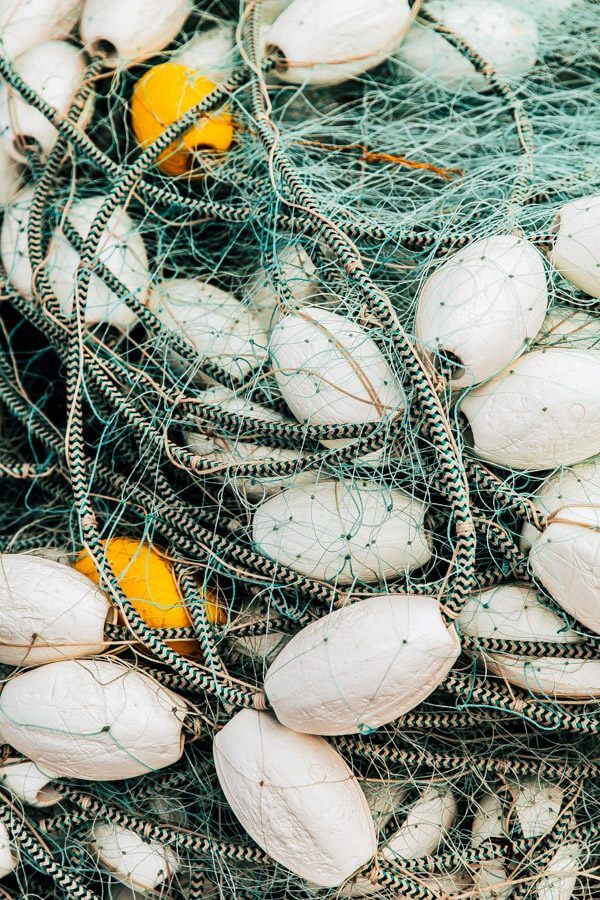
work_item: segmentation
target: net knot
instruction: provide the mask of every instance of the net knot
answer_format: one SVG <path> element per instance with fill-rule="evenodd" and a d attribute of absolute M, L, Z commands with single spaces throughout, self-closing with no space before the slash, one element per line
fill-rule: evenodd
<path fill-rule="evenodd" d="M 266 711 L 269 707 L 269 703 L 267 698 L 265 692 L 261 690 L 255 693 L 252 698 L 252 702 L 253 708 L 259 711 Z"/>

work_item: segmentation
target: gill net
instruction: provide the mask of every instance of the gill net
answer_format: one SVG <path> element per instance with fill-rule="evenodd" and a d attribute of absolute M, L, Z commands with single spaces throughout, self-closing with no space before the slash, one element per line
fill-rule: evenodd
<path fill-rule="evenodd" d="M 20 184 L 33 190 L 33 204 L 23 235 L 34 275 L 35 299 L 27 299 L 2 272 L 0 532 L 3 553 L 49 553 L 69 563 L 86 547 L 122 617 L 105 629 L 110 651 L 190 700 L 186 747 L 179 764 L 123 783 L 56 780 L 59 803 L 39 812 L 3 791 L 2 815 L 19 863 L 0 884 L 0 897 L 131 897 L 90 852 L 89 829 L 101 822 L 125 827 L 173 853 L 170 877 L 147 896 L 263 898 L 349 896 L 343 889 L 319 890 L 277 864 L 245 834 L 224 799 L 212 762 L 212 738 L 238 708 L 267 706 L 263 675 L 280 647 L 303 627 L 353 598 L 384 592 L 427 594 L 438 598 L 447 623 L 456 620 L 469 594 L 509 583 L 536 585 L 518 540 L 524 523 L 539 524 L 531 498 L 541 479 L 511 470 L 488 470 L 472 455 L 448 380 L 453 359 L 426 363 L 415 342 L 415 309 L 420 288 L 434 267 L 454 251 L 483 236 L 519 231 L 541 250 L 551 244 L 554 214 L 564 202 L 600 190 L 597 4 L 579 2 L 559 25 L 541 15 L 538 62 L 515 93 L 491 71 L 484 94 L 462 86 L 450 92 L 394 55 L 372 71 L 330 89 L 281 84 L 259 44 L 260 4 L 198 3 L 175 44 L 153 59 L 127 70 L 103 69 L 101 56 L 88 61 L 85 80 L 69 116 L 58 116 L 22 82 L 7 59 L 0 60 L 1 78 L 54 122 L 61 138 L 46 162 L 28 146 Z M 382 848 L 425 789 L 435 786 L 452 796 L 456 812 L 436 851 L 414 859 L 377 859 L 361 875 L 377 897 L 541 896 L 540 881 L 559 846 L 577 844 L 575 898 L 598 895 L 599 812 L 596 702 L 572 701 L 508 682 L 484 663 L 491 651 L 542 657 L 598 659 L 598 638 L 576 625 L 543 591 L 544 601 L 584 638 L 578 643 L 463 638 L 460 659 L 434 694 L 398 720 L 370 733 L 330 738 L 377 806 L 376 829 Z M 388 501 L 397 488 L 424 504 L 432 552 L 424 566 L 377 582 L 315 578 L 272 558 L 256 542 L 252 527 L 261 491 L 326 482 L 367 486 Z M 298 423 L 289 414 L 268 353 L 268 332 L 274 320 L 309 303 L 323 306 L 366 327 L 407 394 L 402 411 L 367 425 Z M 206 281 L 261 312 L 264 331 L 254 341 L 251 358 L 203 353 L 148 308 L 145 291 L 132 292 L 103 264 L 98 248 L 115 206 L 125 208 L 145 249 L 148 285 L 175 278 Z M 142 153 L 128 123 L 134 85 L 155 63 L 169 60 L 198 30 L 225 22 L 237 29 L 234 67 L 217 89 Z M 123 592 L 104 555 L 105 542 L 120 535 L 152 543 L 172 565 L 193 624 L 180 629 L 149 629 Z M 156 157 L 199 118 L 227 102 L 235 122 L 232 150 L 204 164 L 203 178 L 171 178 L 155 166 Z M 545 778 L 563 791 L 556 820 L 541 836 L 525 837 L 512 810 L 511 784 L 527 778 Z M 56 228 L 79 258 L 73 313 L 64 316 L 44 264 Z M 106 284 L 136 322 L 126 335 L 106 325 L 86 326 L 83 310 L 97 279 Z M 476 844 L 470 831 L 482 797 L 495 792 L 508 822 L 503 837 Z M 594 310 L 571 284 L 552 272 L 550 307 Z M 76 198 L 102 197 L 83 239 L 66 215 Z M 218 399 L 219 388 L 257 406 L 243 415 Z M 501 874 L 492 888 L 475 888 L 472 877 L 483 866 Z M 172 649 L 172 640 L 196 640 L 199 650 L 193 661 Z M 487 65 L 452 33 L 445 37 L 483 71 Z M 209 622 L 202 597 L 207 590 L 216 596 L 221 616 Z M 73 123 L 91 95 L 95 112 L 84 131 Z M 439 28 L 423 3 L 413 9 L 423 28 Z M 360 499 L 352 526 L 360 527 Z"/>

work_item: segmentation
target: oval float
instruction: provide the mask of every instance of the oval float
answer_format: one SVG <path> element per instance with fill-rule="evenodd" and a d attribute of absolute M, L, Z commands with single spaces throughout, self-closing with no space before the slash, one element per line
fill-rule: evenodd
<path fill-rule="evenodd" d="M 121 663 L 100 659 L 56 662 L 16 675 L 4 686 L 0 699 L 0 737 L 7 743 L 32 760 L 48 778 L 69 777 L 92 781 L 124 779 L 154 771 L 177 761 L 183 750 L 182 721 L 188 709 L 185 701 L 147 676 Z"/>
<path fill-rule="evenodd" d="M 356 581 L 373 582 L 393 578 L 424 565 L 432 556 L 424 525 L 425 505 L 402 490 L 386 488 L 372 482 L 339 480 L 288 488 L 263 502 L 254 513 L 252 528 L 253 541 L 261 552 L 282 564 L 312 578 L 344 584 Z"/>
<path fill-rule="evenodd" d="M 555 237 L 550 254 L 550 260 L 561 275 L 578 288 L 594 298 L 600 298 L 600 195 L 579 198 L 566 204 L 559 210 L 553 229 Z"/>
<path fill-rule="evenodd" d="M 129 0 L 125 3 L 120 0 L 85 0 L 80 25 L 81 38 L 91 53 L 100 48 L 107 51 L 107 65 L 129 66 L 155 55 L 167 46 L 177 35 L 192 10 L 191 0 Z"/>
<path fill-rule="evenodd" d="M 350 319 L 319 307 L 307 306 L 294 315 L 287 315 L 277 323 L 271 334 L 269 347 L 275 375 L 283 397 L 295 417 L 302 422 L 308 421 L 314 425 L 375 422 L 406 407 L 406 397 L 400 384 L 380 349 L 367 332 Z"/>
<path fill-rule="evenodd" d="M 117 206 L 104 229 L 95 255 L 138 301 L 145 302 L 150 280 L 147 255 L 142 237 L 125 208 Z M 63 315 L 67 317 L 72 314 L 74 287 L 79 260 L 79 256 L 62 232 L 59 225 L 53 235 L 48 250 L 48 273 L 52 287 L 59 301 Z M 126 332 L 136 323 L 137 317 L 124 300 L 119 299 L 98 275 L 92 274 L 88 291 L 84 319 L 89 326 L 105 321 Z M 101 196 L 78 199 L 65 211 L 69 221 L 83 241 L 105 199 Z"/>
<path fill-rule="evenodd" d="M 275 447 L 218 435 L 207 435 L 201 432 L 186 431 L 187 446 L 207 462 L 213 462 L 217 465 L 235 467 L 236 464 L 299 461 L 305 456 L 304 452 L 282 447 Z M 237 474 L 235 468 L 226 474 L 226 483 L 241 497 L 252 502 L 259 501 L 289 485 L 308 484 L 316 480 L 316 471 L 293 472 L 289 475 L 277 476 L 260 476 Z M 224 387 L 219 386 L 205 390 L 202 398 L 206 402 L 250 419 L 280 424 L 290 421 L 276 410 L 259 405 Z"/>
<path fill-rule="evenodd" d="M 134 889 L 146 892 L 164 888 L 165 884 L 180 868 L 179 860 L 170 847 L 146 841 L 137 833 L 125 828 L 111 824 L 95 824 L 90 835 L 90 848 L 99 865 L 120 881 Z"/>
<path fill-rule="evenodd" d="M 294 0 L 272 24 L 268 39 L 269 47 L 274 49 L 279 57 L 276 72 L 283 81 L 296 84 L 306 83 L 321 86 L 334 85 L 359 75 L 383 62 L 399 46 L 410 23 L 410 10 L 406 0 L 330 0 L 325 5 L 319 0 Z"/>
<path fill-rule="evenodd" d="M 299 732 L 326 735 L 366 733 L 392 721 L 415 707 L 438 687 L 460 655 L 460 644 L 454 627 L 444 624 L 436 598 L 423 596 L 394 594 L 363 599 L 327 614 L 304 628 L 293 637 L 271 665 L 265 676 L 265 691 L 276 715 L 283 724 Z"/>
<path fill-rule="evenodd" d="M 434 853 L 455 821 L 457 813 L 457 805 L 455 796 L 450 788 L 439 786 L 428 786 L 408 812 L 405 820 L 397 831 L 393 833 L 381 851 L 381 856 L 391 861 L 398 860 L 416 859 Z"/>
<path fill-rule="evenodd" d="M 270 713 L 244 709 L 236 714 L 216 736 L 214 742 L 214 759 L 219 782 L 233 811 L 250 836 L 268 855 L 296 874 L 324 887 L 333 887 L 340 884 L 375 854 L 376 841 L 373 823 L 367 802 L 354 775 L 337 751 L 320 737 L 296 733 L 280 724 Z"/>
<path fill-rule="evenodd" d="M 78 21 L 83 0 L 4 0 L 0 8 L 0 28 L 2 55 L 10 59 L 22 54 L 34 46 L 43 42 L 67 37 Z"/>
<path fill-rule="evenodd" d="M 539 252 L 524 239 L 511 235 L 499 235 L 491 238 L 475 241 L 441 264 L 426 281 L 419 296 L 416 318 L 416 334 L 426 349 L 456 363 L 456 369 L 451 381 L 452 387 L 459 388 L 476 384 L 497 374 L 525 350 L 542 325 L 547 307 L 547 288 L 543 261 Z"/>
<path fill-rule="evenodd" d="M 545 529 L 534 538 L 529 554 L 529 566 L 532 572 L 556 601 L 561 606 L 584 626 L 600 635 L 600 506 L 583 503 L 566 505 L 557 510 Z"/>
<path fill-rule="evenodd" d="M 213 361 L 235 378 L 243 378 L 266 358 L 267 338 L 252 311 L 244 305 L 231 294 L 207 282 L 191 279 L 169 279 L 161 282 L 154 287 L 150 297 L 149 305 L 165 326 L 188 340 L 202 358 Z"/>
<path fill-rule="evenodd" d="M 508 8 L 505 4 L 486 0 L 432 0 L 428 4 L 428 11 L 453 32 L 460 36 L 491 65 L 500 78 L 511 82 L 519 80 L 533 68 L 537 58 L 539 39 L 536 23 L 526 12 Z M 398 56 L 417 72 L 435 78 L 438 83 L 449 90 L 464 88 L 479 91 L 489 87 L 489 83 L 463 54 L 429 26 L 415 23 L 400 48 Z"/>
<path fill-rule="evenodd" d="M 528 353 L 520 358 L 507 370 L 490 382 L 473 389 L 461 400 L 459 408 L 466 417 L 473 436 L 473 449 L 477 456 L 489 462 L 519 470 L 542 470 L 580 462 L 600 452 L 600 354 L 590 350 L 549 348 Z"/>
<path fill-rule="evenodd" d="M 48 104 L 64 116 L 67 112 L 84 78 L 86 65 L 80 50 L 73 45 L 63 41 L 50 40 L 33 46 L 15 60 L 13 68 L 23 81 Z M 7 154 L 19 162 L 28 162 L 23 147 L 33 141 L 39 145 L 42 157 L 48 157 L 58 138 L 58 131 L 43 114 L 25 101 L 13 88 L 3 83 L 0 87 L 0 130 L 2 146 Z M 77 123 L 79 128 L 85 127 L 93 112 L 93 94 L 91 94 L 81 113 Z"/>
<path fill-rule="evenodd" d="M 107 648 L 104 638 L 104 624 L 111 619 L 112 607 L 107 597 L 88 578 L 66 565 L 29 554 L 4 554 L 0 555 L 0 662 L 15 666 L 33 666 L 65 659 L 89 656 L 100 653 Z"/>

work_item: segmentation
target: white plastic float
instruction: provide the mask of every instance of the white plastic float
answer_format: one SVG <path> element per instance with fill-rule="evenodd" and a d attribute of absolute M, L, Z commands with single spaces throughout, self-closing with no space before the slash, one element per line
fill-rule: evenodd
<path fill-rule="evenodd" d="M 33 188 L 28 186 L 19 192 L 8 206 L 4 212 L 0 234 L 0 251 L 3 266 L 9 282 L 15 290 L 27 299 L 32 299 L 33 295 L 32 284 L 32 271 L 29 259 L 27 237 L 27 233 L 29 218 L 29 211 L 33 195 Z"/>
<path fill-rule="evenodd" d="M 546 278 L 541 254 L 523 238 L 510 235 L 499 235 L 491 238 L 475 241 L 441 264 L 426 281 L 419 296 L 416 318 L 416 335 L 428 351 L 456 360 L 456 368 L 450 384 L 455 388 L 471 386 L 497 374 L 526 349 L 530 340 L 537 334 L 543 322 L 547 306 Z"/>
<path fill-rule="evenodd" d="M 583 871 L 586 853 L 583 847 L 578 842 L 568 842 L 562 844 L 549 862 L 537 884 L 537 900 L 568 900 L 573 894 L 577 883 L 578 875 Z"/>
<path fill-rule="evenodd" d="M 460 655 L 460 644 L 454 626 L 447 626 L 442 619 L 438 602 L 432 597 L 396 594 L 370 597 L 329 613 L 303 629 L 293 637 L 271 665 L 265 676 L 265 692 L 279 721 L 298 732 L 325 735 L 366 733 L 392 721 L 415 707 L 439 686 Z"/>
<path fill-rule="evenodd" d="M 564 205 L 558 212 L 553 229 L 555 236 L 550 256 L 550 260 L 563 277 L 593 298 L 600 299 L 600 195 L 593 195 L 576 199 Z"/>
<path fill-rule="evenodd" d="M 18 856 L 12 844 L 10 836 L 6 827 L 3 823 L 0 823 L 0 878 L 3 878 L 14 870 L 18 863 Z"/>
<path fill-rule="evenodd" d="M 434 852 L 447 835 L 448 831 L 456 819 L 457 809 L 456 800 L 451 790 L 444 786 L 431 785 L 425 787 L 418 798 L 405 810 L 406 815 L 401 825 L 378 849 L 378 856 L 385 860 L 401 864 L 402 860 L 419 858 Z M 372 882 L 363 876 L 359 875 L 343 886 L 339 891 L 339 896 L 354 898 L 370 897 L 385 891 L 383 886 Z M 384 798 L 389 802 L 385 803 L 386 813 L 390 808 L 390 800 L 393 804 L 389 818 L 395 813 L 397 818 L 408 786 L 403 787 L 403 793 L 396 787 L 388 788 L 384 782 L 375 796 Z M 461 889 L 456 883 L 440 883 L 440 877 L 433 876 L 421 879 L 431 890 L 445 890 L 450 894 Z M 373 815 L 374 813 L 373 795 L 365 793 Z"/>
<path fill-rule="evenodd" d="M 383 354 L 375 342 L 361 326 L 350 319 L 319 307 L 307 306 L 295 314 L 284 316 L 272 330 L 269 347 L 275 376 L 287 405 L 299 421 L 317 425 L 374 422 L 406 407 L 406 398 L 403 389 Z M 328 445 L 341 443 L 338 441 L 327 441 Z"/>
<path fill-rule="evenodd" d="M 95 255 L 138 301 L 145 302 L 150 280 L 147 255 L 142 237 L 130 216 L 122 206 L 118 206 L 112 214 L 103 232 Z M 73 292 L 79 256 L 57 226 L 48 248 L 49 272 L 50 281 L 60 303 L 63 315 L 70 316 L 73 308 Z M 99 276 L 92 274 L 87 296 L 85 320 L 89 326 L 105 321 L 122 331 L 127 331 L 138 321 L 135 313 L 115 295 Z M 78 233 L 82 240 L 86 238 L 93 221 L 105 199 L 101 195 L 78 200 L 68 207 L 67 214 L 70 223 Z"/>
<path fill-rule="evenodd" d="M 534 498 L 534 504 L 547 518 L 547 525 L 541 533 L 531 526 L 524 526 L 521 545 L 529 549 L 529 565 L 533 573 L 557 602 L 583 625 L 600 634 L 600 458 L 594 458 L 589 461 L 557 473 L 549 478 Z"/>
<path fill-rule="evenodd" d="M 579 6 L 579 0 L 555 0 L 550 4 L 543 0 L 508 0 L 508 5 L 525 12 L 532 16 L 541 27 L 548 28 L 556 28 L 567 17 L 569 13 L 577 15 L 577 6 Z"/>
<path fill-rule="evenodd" d="M 206 78 L 216 83 L 226 80 L 231 76 L 237 64 L 242 61 L 236 45 L 236 27 L 232 24 L 219 24 L 197 31 L 191 39 L 175 51 L 171 58 L 172 61 L 198 71 Z M 263 3 L 263 12 L 260 37 L 264 50 L 266 46 L 272 21 L 285 7 L 286 3 Z"/>
<path fill-rule="evenodd" d="M 0 782 L 15 796 L 24 803 L 37 808 L 46 808 L 53 805 L 61 799 L 60 794 L 49 785 L 47 775 L 40 771 L 36 764 L 27 760 L 23 760 L 8 758 L 0 767 Z"/>
<path fill-rule="evenodd" d="M 86 65 L 85 58 L 81 51 L 73 45 L 64 41 L 53 40 L 34 45 L 14 61 L 14 69 L 26 84 L 40 95 L 42 99 L 61 114 L 65 115 L 83 81 Z M 28 161 L 22 147 L 33 141 L 40 145 L 42 157 L 48 157 L 58 138 L 58 132 L 43 114 L 25 101 L 12 87 L 2 83 L 0 87 L 0 140 L 5 153 L 20 163 Z M 91 117 L 93 109 L 93 95 L 91 95 L 78 120 L 78 126 L 83 128 Z"/>
<path fill-rule="evenodd" d="M 321 86 L 334 85 L 359 75 L 383 62 L 400 44 L 410 23 L 410 10 L 406 0 L 329 0 L 328 4 L 317 0 L 294 0 L 275 21 L 269 33 L 269 45 L 280 53 L 281 61 L 277 68 L 277 74 L 284 81 L 296 84 L 309 84 Z"/>
<path fill-rule="evenodd" d="M 460 402 L 460 411 L 465 414 L 472 433 L 474 453 L 485 461 L 519 470 L 542 470 L 580 462 L 600 452 L 600 354 L 591 350 L 551 348 L 529 352 L 521 357 L 495 379 L 470 391 Z"/>
<path fill-rule="evenodd" d="M 457 811 L 456 799 L 451 789 L 447 787 L 433 785 L 426 788 L 408 812 L 406 818 L 400 827 L 389 839 L 381 851 L 381 857 L 390 860 L 414 859 L 433 854 L 447 834 L 456 819 Z"/>
<path fill-rule="evenodd" d="M 401 490 L 388 488 L 372 482 L 338 480 L 288 488 L 264 501 L 254 513 L 252 528 L 253 540 L 258 550 L 278 562 L 312 578 L 335 582 L 341 585 L 359 581 L 372 582 L 393 578 L 426 564 L 432 555 L 424 525 L 425 505 Z"/>
<path fill-rule="evenodd" d="M 216 363 L 234 377 L 243 378 L 256 366 L 264 360 L 266 355 L 267 338 L 253 312 L 231 294 L 207 282 L 191 279 L 170 279 L 158 283 L 151 294 L 149 305 L 166 327 L 188 340 L 202 357 Z"/>
<path fill-rule="evenodd" d="M 214 760 L 219 781 L 232 810 L 251 837 L 268 855 L 299 876 L 323 887 L 336 887 L 371 859 L 376 850 L 375 831 L 367 802 L 354 775 L 337 751 L 321 738 L 297 733 L 284 727 L 270 713 L 244 709 L 236 714 L 216 736 L 214 742 Z"/>
<path fill-rule="evenodd" d="M 171 61 L 200 72 L 206 78 L 216 83 L 226 80 L 230 77 L 235 67 L 237 55 L 235 40 L 235 29 L 233 25 L 217 25 L 199 31 L 186 43 L 179 48 L 171 57 Z"/>
<path fill-rule="evenodd" d="M 165 48 L 177 35 L 192 9 L 192 0 L 106 0 L 85 0 L 80 25 L 81 37 L 90 54 L 99 48 L 108 50 L 107 64 L 111 65 L 128 66 L 153 56 Z"/>
<path fill-rule="evenodd" d="M 300 461 L 305 454 L 299 451 L 286 448 L 279 448 L 217 435 L 207 435 L 201 432 L 186 431 L 186 445 L 206 462 L 224 466 L 233 466 L 237 464 L 254 463 L 281 462 L 295 460 Z M 314 471 L 295 473 L 286 476 L 260 477 L 239 475 L 234 472 L 227 475 L 227 484 L 238 494 L 247 500 L 257 501 L 292 484 L 309 484 L 317 478 Z M 254 403 L 224 387 L 218 386 L 206 390 L 203 399 L 230 412 L 256 420 L 275 423 L 290 422 L 283 415 L 276 411 Z"/>
<path fill-rule="evenodd" d="M 538 838 L 550 831 L 557 822 L 563 802 L 563 790 L 558 786 L 536 776 L 508 783 L 509 795 L 505 813 L 499 797 L 493 793 L 483 795 L 478 802 L 478 808 L 472 824 L 472 839 L 474 846 L 480 846 L 486 839 L 511 834 L 511 819 L 516 818 L 524 838 Z M 573 842 L 565 842 L 560 845 L 545 871 L 545 875 L 537 884 L 537 900 L 569 900 L 575 886 L 577 871 L 576 865 L 582 853 L 582 848 Z M 491 890 L 496 890 L 494 896 L 502 900 L 510 895 L 512 888 L 509 875 L 500 861 L 490 861 L 481 864 L 474 872 L 474 880 L 477 888 L 487 896 Z"/>
<path fill-rule="evenodd" d="M 83 0 L 0 0 L 0 51 L 4 57 L 13 58 L 24 53 L 34 46 L 43 42 L 67 37 L 78 21 Z"/>
<path fill-rule="evenodd" d="M 4 147 L 0 144 L 0 211 L 11 203 L 18 192 L 22 179 L 22 172 L 21 167 L 6 151 Z"/>
<path fill-rule="evenodd" d="M 580 640 L 578 633 L 570 629 L 562 618 L 545 604 L 533 589 L 527 586 L 514 584 L 501 586 L 471 595 L 468 599 L 457 620 L 462 633 L 479 638 L 574 643 Z M 600 696 L 600 661 L 593 659 L 580 660 L 547 656 L 536 658 L 487 651 L 481 655 L 488 670 L 501 676 L 511 683 L 537 694 L 554 697 L 582 699 Z"/>
<path fill-rule="evenodd" d="M 144 302 L 150 279 L 146 252 L 142 238 L 133 221 L 123 207 L 117 207 L 104 230 L 95 257 L 103 263 L 139 301 Z M 9 282 L 26 299 L 33 299 L 32 271 L 29 259 L 27 232 L 33 188 L 27 187 L 19 193 L 5 213 L 0 236 L 0 251 Z M 58 225 L 53 234 L 46 255 L 46 267 L 51 286 L 59 302 L 62 314 L 66 317 L 72 315 L 74 286 L 79 258 Z M 123 331 L 128 331 L 138 321 L 135 313 L 109 289 L 98 275 L 92 273 L 87 294 L 85 320 L 88 325 L 106 322 Z M 90 197 L 73 202 L 66 212 L 70 223 L 82 239 L 86 237 L 93 220 L 103 201 L 102 197 Z"/>
<path fill-rule="evenodd" d="M 111 824 L 95 824 L 90 837 L 90 849 L 101 867 L 132 889 L 145 893 L 156 890 L 162 891 L 169 880 L 180 868 L 179 860 L 171 848 L 154 842 L 146 841 L 137 833 L 122 827 Z"/>
<path fill-rule="evenodd" d="M 276 631 L 274 626 L 261 634 L 237 637 L 234 630 L 231 635 L 231 645 L 240 655 L 250 658 L 263 665 L 268 666 L 277 656 L 291 639 L 291 635 Z M 263 614 L 254 607 L 251 601 L 247 604 L 243 605 L 235 619 L 235 625 L 249 625 L 263 620 Z"/>
<path fill-rule="evenodd" d="M 554 346 L 556 347 L 600 350 L 600 319 L 595 315 L 567 306 L 556 306 L 548 313 L 535 340 L 535 345 L 546 347 Z"/>
<path fill-rule="evenodd" d="M 152 772 L 178 761 L 183 750 L 182 722 L 187 710 L 185 701 L 147 676 L 119 662 L 98 659 L 62 661 L 35 668 L 14 677 L 6 683 L 0 696 L 0 738 L 34 762 L 49 782 L 55 777 L 69 777 L 92 781 L 125 779 Z"/>
<path fill-rule="evenodd" d="M 533 67 L 537 58 L 539 39 L 536 23 L 526 12 L 509 8 L 505 4 L 491 0 L 430 0 L 426 10 L 453 32 L 464 39 L 481 57 L 487 61 L 501 78 L 509 82 L 520 81 Z M 449 91 L 463 87 L 477 91 L 484 90 L 489 84 L 463 54 L 428 25 L 413 24 L 397 55 L 413 69 L 434 79 Z"/>
<path fill-rule="evenodd" d="M 86 577 L 68 566 L 29 554 L 5 554 L 0 555 L 0 662 L 14 666 L 43 664 L 64 659 L 94 655 L 105 650 L 104 627 L 107 621 L 115 621 L 116 612 L 105 594 Z"/>
<path fill-rule="evenodd" d="M 328 299 L 318 277 L 316 267 L 302 246 L 295 244 L 283 248 L 277 255 L 277 263 L 281 278 L 299 307 L 319 303 Z M 280 299 L 275 286 L 267 272 L 261 267 L 253 278 L 248 291 L 248 295 L 257 316 L 264 330 L 268 332 L 277 320 L 277 312 Z"/>

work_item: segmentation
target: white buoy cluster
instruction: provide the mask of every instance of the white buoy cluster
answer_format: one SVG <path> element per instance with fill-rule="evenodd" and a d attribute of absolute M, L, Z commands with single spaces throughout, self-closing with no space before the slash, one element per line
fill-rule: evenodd
<path fill-rule="evenodd" d="M 415 315 L 405 329 L 434 405 L 448 397 L 448 422 L 457 425 L 443 446 L 500 481 L 535 478 L 520 536 L 521 573 L 478 587 L 472 578 L 465 602 L 455 616 L 441 602 L 449 582 L 433 505 L 434 475 L 412 484 L 385 476 L 391 456 L 440 448 L 425 431 L 403 445 L 403 430 L 421 401 L 388 331 L 368 308 L 322 276 L 330 247 L 294 241 L 272 248 L 273 266 L 257 267 L 239 292 L 212 271 L 199 278 L 154 265 L 139 215 L 124 200 L 113 209 L 97 246 L 83 313 L 86 326 L 110 334 L 97 353 L 131 340 L 132 356 L 160 352 L 164 385 L 148 374 L 146 387 L 168 396 L 185 443 L 177 459 L 182 509 L 179 522 L 173 494 L 160 497 L 160 512 L 174 535 L 194 521 L 194 485 L 183 484 L 183 458 L 225 511 L 203 549 L 219 561 L 227 589 L 239 577 L 245 593 L 222 604 L 203 593 L 206 559 L 185 556 L 199 594 L 190 606 L 172 547 L 160 558 L 183 609 L 184 635 L 169 636 L 158 659 L 130 633 L 104 577 L 87 577 L 72 560 L 19 552 L 0 554 L 0 664 L 12 668 L 0 691 L 0 783 L 16 806 L 46 812 L 69 795 L 64 779 L 91 784 L 142 778 L 174 766 L 188 767 L 186 739 L 213 750 L 212 788 L 258 848 L 311 893 L 333 888 L 339 897 L 370 897 L 384 892 L 382 872 L 415 879 L 426 897 L 511 897 L 513 861 L 482 853 L 502 841 L 547 839 L 562 820 L 571 797 L 561 779 L 479 768 L 466 797 L 443 767 L 415 775 L 410 751 L 436 710 L 428 704 L 424 722 L 403 731 L 406 719 L 459 670 L 488 677 L 527 712 L 561 704 L 585 707 L 600 699 L 600 658 L 512 651 L 511 645 L 541 642 L 576 651 L 600 629 L 600 329 L 592 306 L 600 297 L 600 194 L 560 203 L 542 242 L 517 229 L 474 239 L 434 260 L 415 287 Z M 266 0 L 259 41 L 283 90 L 319 91 L 358 80 L 384 62 L 428 79 L 448 97 L 460 88 L 484 101 L 491 78 L 442 33 L 457 35 L 515 90 L 537 62 L 544 12 L 514 0 L 429 0 L 425 10 L 439 22 L 437 30 L 415 20 L 419 11 L 405 0 Z M 196 9 L 191 0 L 0 0 L 0 51 L 20 78 L 64 119 L 83 83 L 88 60 L 101 53 L 109 78 L 167 49 Z M 91 237 L 105 200 L 103 194 L 72 191 L 42 248 L 42 269 L 31 264 L 36 184 L 22 185 L 31 150 L 45 163 L 60 140 L 55 125 L 7 83 L 0 84 L 0 254 L 9 287 L 38 309 L 46 281 L 58 303 L 49 311 L 68 335 L 76 306 L 81 244 Z M 185 840 L 193 833 L 186 816 L 165 812 L 157 801 L 147 834 L 100 811 L 81 840 L 92 863 L 120 884 L 113 897 L 165 896 L 173 877 L 193 870 Z M 168 61 L 216 84 L 230 77 L 240 58 L 235 28 L 215 23 L 173 50 Z M 536 900 L 570 900 L 588 855 L 585 839 L 565 833 L 545 853 L 534 886 Z M 407 761 L 373 784 L 369 756 L 344 752 L 378 732 L 372 756 L 399 747 Z M 442 874 L 431 859 L 459 826 L 470 838 L 452 873 Z M 0 821 L 0 879 L 16 871 L 21 855 L 11 830 Z M 295 633 L 284 622 L 282 595 L 288 586 L 308 585 L 321 606 L 297 596 Z M 143 621 L 143 594 L 129 558 L 123 572 L 136 582 L 126 595 Z M 241 657 L 259 673 L 252 686 L 226 668 Z M 83 133 L 95 114 L 93 91 L 72 126 Z M 138 413 L 134 423 L 145 434 L 159 432 L 153 417 Z M 380 447 L 361 449 L 360 430 L 380 436 Z M 162 615 L 166 581 L 147 602 Z M 222 554 L 226 534 L 247 556 Z M 157 838 L 158 822 L 171 825 L 178 839 Z M 578 300 L 578 309 L 556 301 L 557 288 Z M 258 630 L 265 607 L 276 621 L 265 633 Z M 170 647 L 179 679 L 170 680 L 165 658 Z M 189 655 L 179 646 L 191 628 L 196 646 Z M 548 28 L 557 26 L 572 4 L 564 0 Z M 452 723 L 443 735 L 450 757 L 456 732 Z M 238 424 L 224 435 L 217 421 L 228 416 Z M 127 633 L 121 645 L 108 636 L 118 624 Z M 281 439 L 292 432 L 306 437 L 301 447 Z M 161 471 L 155 485 L 157 496 L 170 484 Z M 202 855 L 222 850 L 209 835 Z M 149 323 L 146 345 L 131 334 Z M 460 523 L 458 538 L 471 537 L 471 524 Z M 203 709 L 205 692 L 219 709 Z M 451 489 L 436 503 L 455 503 Z"/>

